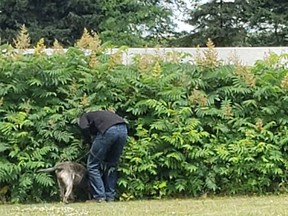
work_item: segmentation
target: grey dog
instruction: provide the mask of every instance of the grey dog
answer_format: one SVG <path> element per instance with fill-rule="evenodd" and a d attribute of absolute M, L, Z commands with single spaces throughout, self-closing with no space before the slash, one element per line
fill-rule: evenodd
<path fill-rule="evenodd" d="M 56 164 L 54 167 L 50 168 L 37 170 L 40 172 L 53 172 L 55 171 L 59 188 L 60 188 L 60 196 L 63 202 L 63 203 L 67 204 L 69 199 L 74 201 L 74 193 L 75 189 L 79 189 L 86 192 L 88 196 L 86 196 L 90 199 L 89 187 L 89 183 L 87 169 L 82 165 L 78 163 L 74 162 L 66 161 L 68 162 L 63 162 Z"/>

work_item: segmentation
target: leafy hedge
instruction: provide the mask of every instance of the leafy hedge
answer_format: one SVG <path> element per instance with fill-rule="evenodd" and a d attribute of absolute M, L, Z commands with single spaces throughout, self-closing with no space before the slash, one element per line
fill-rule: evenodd
<path fill-rule="evenodd" d="M 102 109 L 113 109 L 128 120 L 130 136 L 120 165 L 119 194 L 121 200 L 185 196 L 197 196 L 204 193 L 213 194 L 232 194 L 282 192 L 287 190 L 286 171 L 287 167 L 288 117 L 288 84 L 287 55 L 279 56 L 272 54 L 266 59 L 258 62 L 251 68 L 242 66 L 234 59 L 231 64 L 225 65 L 218 61 L 212 43 L 208 43 L 209 49 L 197 55 L 194 64 L 180 62 L 185 58 L 185 54 L 174 52 L 170 53 L 165 61 L 158 56 L 143 55 L 136 57 L 133 64 L 127 66 L 121 64 L 121 51 L 111 55 L 105 54 L 105 45 L 99 46 L 85 44 L 82 39 L 76 47 L 72 47 L 64 54 L 58 46 L 53 55 L 49 56 L 43 53 L 43 40 L 35 49 L 35 54 L 25 54 L 5 46 L 0 57 L 0 195 L 1 199 L 16 202 L 51 200 L 58 200 L 56 183 L 53 176 L 35 172 L 41 167 L 52 166 L 58 161 L 71 160 L 85 162 L 85 150 L 81 144 L 81 139 L 77 125 L 77 119 L 83 111 Z M 82 48 L 88 47 L 92 50 L 91 55 L 84 55 Z"/>

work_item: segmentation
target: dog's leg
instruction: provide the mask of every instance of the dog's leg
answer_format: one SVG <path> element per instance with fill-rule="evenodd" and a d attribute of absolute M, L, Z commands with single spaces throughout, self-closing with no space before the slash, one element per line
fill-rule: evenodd
<path fill-rule="evenodd" d="M 68 200 L 71 194 L 73 187 L 73 185 L 71 184 L 66 187 L 66 191 L 64 196 L 63 201 L 65 204 L 68 204 Z"/>
<path fill-rule="evenodd" d="M 68 203 L 68 199 L 69 199 L 72 193 L 73 189 L 73 178 L 69 177 L 71 178 L 66 178 L 64 181 L 64 183 L 66 187 L 65 194 L 63 200 L 63 201 L 66 205 Z"/>
<path fill-rule="evenodd" d="M 63 182 L 61 182 L 57 177 L 57 180 L 60 192 L 60 199 L 63 200 L 64 198 L 65 188 L 65 184 L 64 186 Z"/>
<path fill-rule="evenodd" d="M 70 195 L 70 198 L 72 202 L 75 201 L 75 196 L 73 192 L 73 188 Z"/>

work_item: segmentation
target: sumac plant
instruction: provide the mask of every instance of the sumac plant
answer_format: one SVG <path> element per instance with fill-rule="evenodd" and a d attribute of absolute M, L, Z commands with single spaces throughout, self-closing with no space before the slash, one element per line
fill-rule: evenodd
<path fill-rule="evenodd" d="M 225 65 L 218 61 L 212 42 L 208 42 L 208 49 L 195 57 L 194 63 L 181 63 L 187 54 L 174 52 L 168 53 L 165 59 L 157 55 L 138 55 L 130 65 L 123 65 L 121 59 L 124 48 L 108 55 L 109 47 L 101 43 L 96 35 L 91 35 L 85 30 L 81 39 L 66 51 L 55 41 L 52 55 L 47 55 L 44 51 L 45 47 L 43 38 L 39 42 L 31 55 L 24 52 L 29 46 L 29 38 L 23 26 L 15 41 L 15 48 L 5 45 L 1 46 L 0 66 L 0 197 L 2 202 L 36 202 L 57 200 L 57 188 L 54 176 L 36 172 L 39 168 L 51 166 L 60 161 L 71 160 L 85 163 L 87 150 L 83 147 L 77 123 L 80 114 L 86 111 L 102 109 L 110 109 L 122 115 L 129 124 L 129 138 L 119 168 L 119 199 L 124 200 L 146 198 L 188 197 L 206 194 L 255 194 L 278 193 L 286 191 L 288 126 L 288 84 L 287 55 L 270 55 L 267 59 L 259 61 L 252 67 L 242 66 L 237 60 Z"/>

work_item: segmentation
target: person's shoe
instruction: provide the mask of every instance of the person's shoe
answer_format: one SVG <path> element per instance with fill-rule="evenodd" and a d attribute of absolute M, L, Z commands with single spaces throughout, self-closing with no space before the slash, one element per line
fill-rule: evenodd
<path fill-rule="evenodd" d="M 105 198 L 101 198 L 95 199 L 96 198 L 89 200 L 85 201 L 89 203 L 92 202 L 90 203 L 94 202 L 98 203 L 102 203 L 106 201 Z"/>

